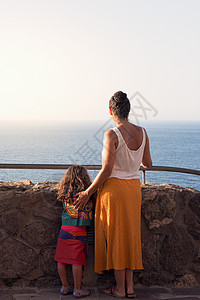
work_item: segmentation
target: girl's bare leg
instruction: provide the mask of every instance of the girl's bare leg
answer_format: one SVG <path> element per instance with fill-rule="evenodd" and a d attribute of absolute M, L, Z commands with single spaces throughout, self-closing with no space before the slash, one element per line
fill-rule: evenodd
<path fill-rule="evenodd" d="M 82 277 L 82 266 L 72 266 L 73 275 L 74 281 L 74 289 L 80 290 L 81 289 Z"/>
<path fill-rule="evenodd" d="M 124 296 L 126 295 L 125 290 L 125 269 L 123 270 L 114 270 L 115 279 L 116 281 L 116 285 L 114 289 L 114 293 L 123 297 Z"/>
<path fill-rule="evenodd" d="M 58 271 L 62 284 L 64 287 L 68 287 L 69 285 L 69 283 L 67 277 L 67 273 L 66 266 L 60 265 L 58 263 L 57 267 Z"/>
<path fill-rule="evenodd" d="M 127 294 L 132 294 L 134 293 L 133 284 L 133 270 L 129 269 L 127 269 L 125 270 L 126 284 Z"/>

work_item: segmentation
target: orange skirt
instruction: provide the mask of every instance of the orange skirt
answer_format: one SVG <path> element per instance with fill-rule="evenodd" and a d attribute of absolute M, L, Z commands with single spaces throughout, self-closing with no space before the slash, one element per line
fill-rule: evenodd
<path fill-rule="evenodd" d="M 132 270 L 143 269 L 142 261 L 141 240 L 141 188 L 139 179 L 135 179 L 127 180 L 115 178 L 109 178 L 101 187 L 98 192 L 96 204 L 95 217 L 95 272 L 102 273 L 102 271 L 111 269 L 120 270 L 128 268 Z"/>

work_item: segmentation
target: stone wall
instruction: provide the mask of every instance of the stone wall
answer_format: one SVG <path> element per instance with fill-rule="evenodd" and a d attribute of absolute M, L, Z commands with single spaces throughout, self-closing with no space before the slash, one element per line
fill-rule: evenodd
<path fill-rule="evenodd" d="M 53 256 L 60 227 L 62 207 L 60 203 L 56 200 L 57 182 L 46 182 L 34 184 L 29 181 L 0 183 L 0 283 L 1 287 L 12 286 L 24 286 L 51 287 L 60 284 Z M 134 273 L 134 280 L 137 285 L 154 286 L 197 287 L 200 283 L 200 191 L 168 184 L 158 185 L 149 183 L 142 186 L 143 199 L 142 206 L 142 243 L 144 270 Z M 93 274 L 93 264 L 94 250 L 91 244 L 88 261 L 84 271 L 84 285 L 95 285 L 102 286 L 109 283 L 113 278 L 112 270 L 102 275 Z M 91 227 L 89 234 L 91 243 L 93 231 Z M 70 267 L 68 273 L 71 277 Z"/>

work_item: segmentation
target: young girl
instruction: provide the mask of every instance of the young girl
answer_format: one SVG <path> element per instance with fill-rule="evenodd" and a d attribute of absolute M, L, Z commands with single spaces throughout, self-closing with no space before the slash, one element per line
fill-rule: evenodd
<path fill-rule="evenodd" d="M 92 201 L 94 201 L 94 197 L 93 195 L 83 210 L 74 209 L 73 203 L 78 193 L 85 190 L 91 183 L 91 181 L 87 171 L 83 166 L 75 165 L 69 168 L 66 173 L 59 186 L 57 199 L 63 203 L 62 224 L 55 253 L 54 258 L 58 263 L 58 272 L 62 283 L 61 294 L 65 295 L 73 292 L 74 297 L 79 298 L 85 297 L 90 295 L 90 291 L 85 289 L 81 289 L 82 273 L 82 265 L 86 265 L 86 257 L 88 253 L 88 248 L 86 226 L 91 226 L 92 214 Z M 72 268 L 74 283 L 74 288 L 68 283 L 66 265 L 68 264 L 72 264 Z"/>

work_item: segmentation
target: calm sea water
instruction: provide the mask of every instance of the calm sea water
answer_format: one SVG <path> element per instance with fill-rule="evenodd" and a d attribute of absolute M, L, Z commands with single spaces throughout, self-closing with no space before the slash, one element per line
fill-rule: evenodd
<path fill-rule="evenodd" d="M 76 123 L 57 125 L 50 124 L 44 125 L 16 124 L 0 123 L 0 163 L 41 163 L 64 164 L 101 164 L 102 139 L 104 131 L 108 128 L 114 127 L 113 121 L 109 120 L 106 122 L 74 124 Z M 150 122 L 140 124 L 146 128 L 149 136 L 153 165 L 166 166 L 173 166 L 200 170 L 200 122 L 192 122 L 188 123 L 178 122 L 174 123 Z M 18 181 L 28 179 L 35 183 L 48 180 L 53 181 L 60 181 L 66 170 L 18 170 L 0 169 L 0 181 L 8 181 L 13 180 Z M 194 175 L 177 173 L 149 171 L 146 175 L 146 180 L 150 182 L 161 183 L 172 183 L 177 185 L 191 187 L 200 190 L 200 177 Z M 91 178 L 94 178 L 98 171 L 90 171 Z"/>

